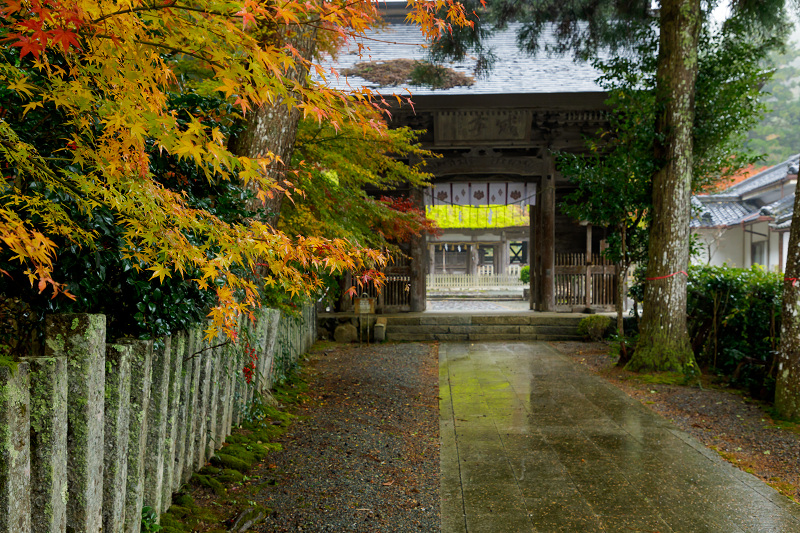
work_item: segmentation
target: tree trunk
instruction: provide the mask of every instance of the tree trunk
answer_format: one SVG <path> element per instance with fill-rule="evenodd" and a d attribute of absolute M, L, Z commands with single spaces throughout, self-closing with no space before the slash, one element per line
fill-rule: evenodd
<path fill-rule="evenodd" d="M 781 416 L 791 420 L 800 419 L 800 282 L 796 280 L 800 275 L 800 216 L 800 194 L 795 193 L 794 212 L 791 226 L 783 293 L 780 341 L 777 360 L 778 367 L 776 385 L 775 407 Z"/>
<path fill-rule="evenodd" d="M 631 357 L 627 349 L 624 328 L 624 318 L 625 278 L 628 270 L 629 264 L 627 256 L 627 244 L 626 240 L 627 226 L 627 222 L 623 222 L 620 226 L 621 244 L 621 259 L 617 267 L 617 290 L 616 301 L 617 323 L 617 331 L 620 344 L 620 355 L 617 364 L 622 367 L 629 362 Z"/>
<path fill-rule="evenodd" d="M 687 288 L 687 271 L 689 256 L 689 230 L 692 163 L 692 130 L 694 119 L 694 96 L 697 73 L 698 37 L 701 20 L 699 0 L 665 0 L 661 2 L 660 23 L 660 47 L 657 75 L 657 100 L 660 110 L 657 115 L 656 130 L 663 135 L 663 141 L 656 146 L 656 158 L 662 165 L 653 178 L 653 214 L 650 235 L 646 284 L 639 342 L 626 368 L 633 370 L 666 370 L 690 373 L 696 372 L 696 365 L 689 341 L 686 322 Z"/>
<path fill-rule="evenodd" d="M 265 157 L 271 155 L 278 158 L 269 168 L 267 177 L 278 183 L 284 181 L 290 164 L 301 114 L 297 105 L 288 104 L 282 99 L 277 99 L 273 105 L 265 105 L 247 115 L 244 129 L 231 142 L 231 150 L 238 155 L 253 158 Z M 316 46 L 316 30 L 297 26 L 291 26 L 275 33 L 275 38 L 291 44 L 307 59 L 311 58 Z M 255 197 L 248 202 L 247 208 L 253 211 L 264 208 L 264 220 L 274 227 L 278 221 L 283 194 L 275 193 L 263 203 Z M 307 66 L 298 60 L 292 71 L 286 74 L 291 80 L 302 81 L 308 73 Z M 250 182 L 251 192 L 256 193 L 257 184 Z"/>

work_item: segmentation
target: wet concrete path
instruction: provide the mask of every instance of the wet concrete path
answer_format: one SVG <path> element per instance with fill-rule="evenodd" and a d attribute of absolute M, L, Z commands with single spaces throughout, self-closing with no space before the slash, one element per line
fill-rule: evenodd
<path fill-rule="evenodd" d="M 727 464 L 712 451 L 603 380 L 584 372 L 544 342 L 512 343 L 443 343 L 440 347 L 440 388 L 442 533 L 563 531 L 666 532 L 800 532 L 800 507 L 754 477 Z"/>

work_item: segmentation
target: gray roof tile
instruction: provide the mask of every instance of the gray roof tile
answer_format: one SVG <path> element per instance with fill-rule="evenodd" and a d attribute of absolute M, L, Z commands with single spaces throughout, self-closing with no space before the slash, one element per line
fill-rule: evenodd
<path fill-rule="evenodd" d="M 800 153 L 779 164 L 769 168 L 739 183 L 728 188 L 720 193 L 729 196 L 737 196 L 741 197 L 768 185 L 773 182 L 781 180 L 788 174 L 797 172 L 798 159 L 800 159 Z"/>
<path fill-rule="evenodd" d="M 742 199 L 747 195 L 769 187 L 773 183 L 781 181 L 788 175 L 797 173 L 800 154 L 798 154 L 716 194 L 692 196 L 693 214 L 690 226 L 695 228 L 733 225 L 762 215 L 774 217 L 774 221 L 770 224 L 774 229 L 786 229 L 790 225 L 793 211 L 794 195 L 790 195 L 761 207 L 755 202 Z"/>
<path fill-rule="evenodd" d="M 338 79 L 332 75 L 327 75 L 327 82 L 331 87 L 344 90 L 363 86 L 383 94 L 404 93 L 407 88 L 415 95 L 437 95 L 588 92 L 602 92 L 601 88 L 594 82 L 600 73 L 586 62 L 574 62 L 570 56 L 540 55 L 532 57 L 518 49 L 516 38 L 517 24 L 512 24 L 506 29 L 498 32 L 488 39 L 488 47 L 493 49 L 497 59 L 493 68 L 486 78 L 476 78 L 474 85 L 455 87 L 448 89 L 432 89 L 428 87 L 407 85 L 380 87 L 359 77 L 346 78 L 340 74 Z M 322 64 L 328 73 L 331 66 L 339 72 L 361 62 L 398 59 L 425 59 L 424 40 L 418 27 L 405 24 L 389 23 L 384 29 L 368 31 L 364 38 L 351 43 L 348 49 L 340 52 L 336 60 Z M 448 64 L 451 69 L 472 75 L 476 60 L 471 56 L 462 61 Z M 356 51 L 359 40 L 367 48 L 360 57 Z M 544 35 L 544 41 L 553 41 L 553 35 Z"/>
<path fill-rule="evenodd" d="M 692 196 L 692 203 L 693 212 L 690 224 L 693 228 L 708 227 L 727 226 L 736 224 L 748 218 L 759 211 L 755 203 L 734 199 L 719 199 L 709 195 L 707 196 Z"/>

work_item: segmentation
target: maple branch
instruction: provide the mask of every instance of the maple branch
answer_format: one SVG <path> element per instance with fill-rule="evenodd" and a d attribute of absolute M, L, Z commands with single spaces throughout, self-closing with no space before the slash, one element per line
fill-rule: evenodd
<path fill-rule="evenodd" d="M 186 55 L 206 62 L 224 71 L 225 66 L 218 62 L 210 59 L 199 54 L 174 47 L 165 44 L 137 39 L 133 39 L 134 42 L 147 46 L 156 47 L 176 53 Z M 110 40 L 114 40 L 113 36 L 102 34 L 95 34 L 94 37 L 96 37 Z"/>
<path fill-rule="evenodd" d="M 127 14 L 131 14 L 139 12 L 154 11 L 165 9 L 172 9 L 196 12 L 228 18 L 235 18 L 235 14 L 212 11 L 185 5 L 178 5 L 177 0 L 176 0 L 168 4 L 158 5 L 152 5 L 125 9 L 104 15 L 90 22 L 93 24 L 97 24 L 116 16 Z"/>
<path fill-rule="evenodd" d="M 190 361 L 205 351 L 231 344 L 230 340 L 223 342 L 216 345 L 207 347 L 200 350 L 184 358 L 183 361 L 184 362 Z"/>
<path fill-rule="evenodd" d="M 424 48 L 426 45 L 419 43 L 410 43 L 380 39 L 363 34 L 356 31 L 339 31 L 334 28 L 316 25 L 309 23 L 300 23 L 302 24 L 306 24 L 317 29 L 341 34 L 344 33 L 352 38 L 358 38 L 362 40 L 366 40 L 379 43 L 400 45 L 405 46 L 411 46 Z"/>
<path fill-rule="evenodd" d="M 330 15 L 337 11 L 341 11 L 356 4 L 360 3 L 360 0 L 353 0 L 353 1 L 344 5 L 319 14 L 316 19 L 311 19 L 305 22 L 295 23 L 298 25 L 303 25 L 321 22 L 323 20 L 322 17 Z"/>
<path fill-rule="evenodd" d="M 299 141 L 303 144 L 309 145 L 312 144 L 320 144 L 333 142 L 341 140 L 349 140 L 361 142 L 378 146 L 390 145 L 390 141 L 384 141 L 372 139 L 366 139 L 362 137 L 352 136 L 344 134 L 321 138 L 318 138 L 318 133 L 313 138 L 307 141 Z"/>

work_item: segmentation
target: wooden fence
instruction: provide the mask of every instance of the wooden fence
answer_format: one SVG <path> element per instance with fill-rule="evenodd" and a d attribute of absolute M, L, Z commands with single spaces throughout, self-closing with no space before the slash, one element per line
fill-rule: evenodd
<path fill-rule="evenodd" d="M 479 288 L 506 287 L 523 287 L 523 283 L 519 278 L 519 274 L 502 274 L 480 275 L 475 276 L 467 274 L 440 274 L 429 274 L 427 277 L 427 286 L 428 290 L 435 289 L 456 289 Z"/>
<path fill-rule="evenodd" d="M 568 310 L 575 307 L 590 307 L 594 309 L 610 309 L 615 306 L 616 296 L 616 267 L 600 254 L 592 254 L 591 259 L 587 264 L 586 254 L 555 254 L 555 300 L 556 308 L 562 310 Z"/>

